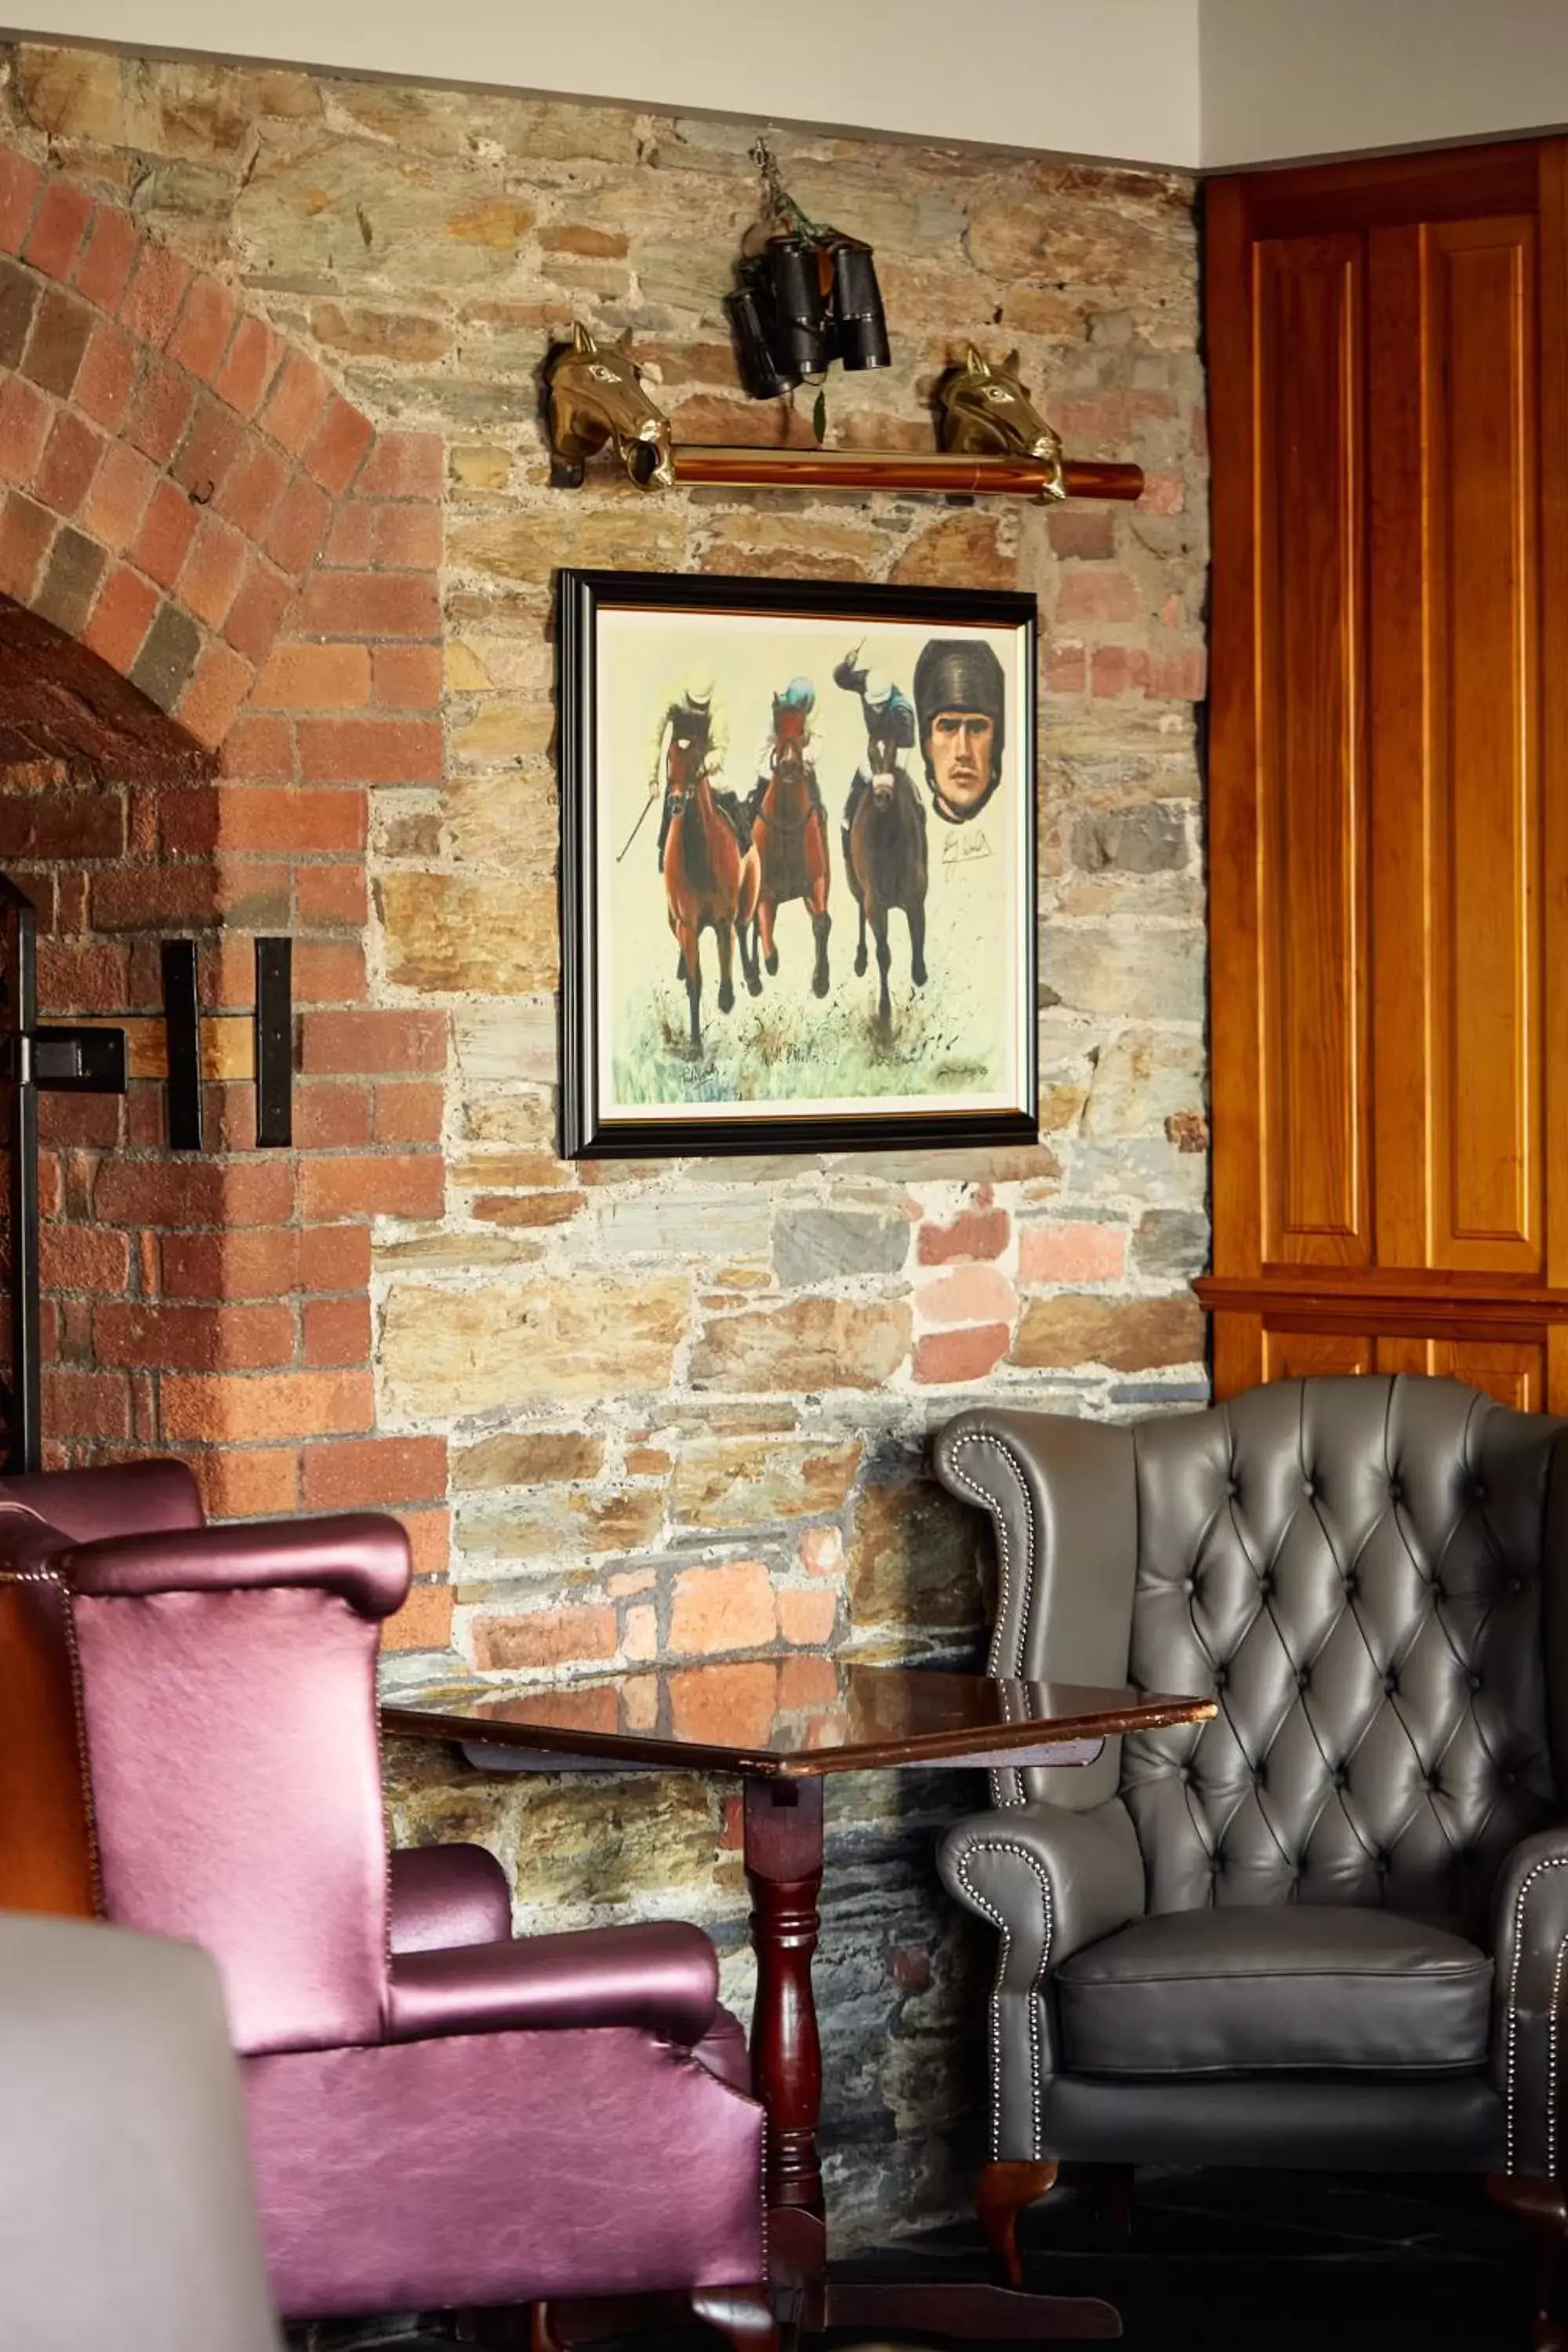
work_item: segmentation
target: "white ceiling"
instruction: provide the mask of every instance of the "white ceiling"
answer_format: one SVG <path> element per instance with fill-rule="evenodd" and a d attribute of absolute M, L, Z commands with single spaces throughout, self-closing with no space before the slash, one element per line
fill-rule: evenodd
<path fill-rule="evenodd" d="M 1449 141 L 1568 122 L 1568 0 L 13 0 L 12 34 L 72 37 L 139 50 L 215 54 L 832 125 L 1091 156 L 1213 168 L 1292 156 Z"/>

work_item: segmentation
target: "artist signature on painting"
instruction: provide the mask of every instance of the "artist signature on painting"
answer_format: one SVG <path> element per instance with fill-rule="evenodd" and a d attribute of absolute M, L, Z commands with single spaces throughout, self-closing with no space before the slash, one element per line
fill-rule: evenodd
<path fill-rule="evenodd" d="M 942 860 L 945 865 L 972 862 L 989 858 L 993 854 L 990 842 L 984 831 L 971 831 L 967 828 L 961 832 L 950 832 L 944 836 Z"/>

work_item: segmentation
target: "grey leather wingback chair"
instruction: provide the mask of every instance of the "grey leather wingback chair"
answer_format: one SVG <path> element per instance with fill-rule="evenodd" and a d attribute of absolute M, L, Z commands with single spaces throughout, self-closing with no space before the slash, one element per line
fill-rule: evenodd
<path fill-rule="evenodd" d="M 980 2219 L 1016 2282 L 1018 2211 L 1052 2184 L 1059 2160 L 1478 2171 L 1536 2221 L 1562 2228 L 1564 2146 L 1557 2108 L 1556 2019 L 1568 1989 L 1568 1423 L 1517 1412 L 1446 1379 L 1323 1377 L 1259 1387 L 1212 1410 L 1118 1426 L 1005 1411 L 965 1412 L 938 1434 L 935 1466 L 946 1486 L 993 1517 L 1001 1565 L 993 1673 L 1213 1696 L 1213 1721 L 1114 1741 L 1088 1770 L 995 1770 L 992 1809 L 951 1832 L 940 1859 L 946 1886 L 1001 1935 L 990 2021 L 992 2142 Z"/>

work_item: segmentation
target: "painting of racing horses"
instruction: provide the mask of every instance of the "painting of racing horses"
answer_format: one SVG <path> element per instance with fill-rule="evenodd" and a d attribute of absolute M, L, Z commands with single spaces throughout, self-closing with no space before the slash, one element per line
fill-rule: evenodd
<path fill-rule="evenodd" d="M 560 575 L 558 610 L 563 982 L 562 1150 L 581 1159 L 934 1146 L 1036 1139 L 1036 606 L 1024 594 L 824 582 L 789 583 L 567 570 Z"/>

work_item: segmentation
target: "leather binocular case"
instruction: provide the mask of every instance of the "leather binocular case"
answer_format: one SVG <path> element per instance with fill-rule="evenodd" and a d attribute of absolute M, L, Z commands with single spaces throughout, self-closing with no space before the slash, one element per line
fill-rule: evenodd
<path fill-rule="evenodd" d="M 740 285 L 727 300 L 743 383 L 753 398 L 775 397 L 809 378 L 820 378 L 835 359 L 852 371 L 888 365 L 890 358 L 886 323 L 870 247 L 838 236 L 820 242 L 792 234 L 770 237 L 759 254 L 740 263 Z"/>

